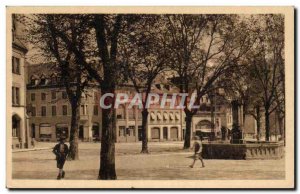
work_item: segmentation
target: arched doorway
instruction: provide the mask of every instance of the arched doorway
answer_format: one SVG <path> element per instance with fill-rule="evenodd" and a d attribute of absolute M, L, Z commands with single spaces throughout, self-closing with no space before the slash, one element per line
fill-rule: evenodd
<path fill-rule="evenodd" d="M 160 128 L 156 127 L 155 127 L 151 129 L 151 138 L 154 139 L 160 139 Z"/>
<path fill-rule="evenodd" d="M 12 137 L 19 138 L 20 138 L 21 124 L 21 118 L 16 114 L 12 116 Z"/>
<path fill-rule="evenodd" d="M 84 126 L 82 125 L 79 126 L 79 131 L 78 138 L 81 140 L 85 139 L 84 138 Z"/>
<path fill-rule="evenodd" d="M 195 129 L 196 131 L 195 132 L 197 136 L 202 136 L 204 138 L 209 138 L 212 134 L 213 133 L 211 127 L 212 127 L 212 123 L 208 120 L 202 120 L 200 121 L 196 124 Z"/>
<path fill-rule="evenodd" d="M 170 135 L 171 139 L 176 140 L 178 139 L 178 127 L 171 127 L 170 131 Z"/>
<path fill-rule="evenodd" d="M 168 127 L 163 127 L 163 139 L 167 140 L 168 138 Z"/>
<path fill-rule="evenodd" d="M 36 135 L 35 130 L 35 125 L 33 122 L 31 125 L 31 134 L 32 138 L 35 138 Z"/>

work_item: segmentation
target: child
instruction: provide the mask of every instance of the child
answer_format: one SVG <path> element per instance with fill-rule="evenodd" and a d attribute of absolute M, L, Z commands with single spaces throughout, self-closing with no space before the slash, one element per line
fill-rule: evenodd
<path fill-rule="evenodd" d="M 59 170 L 58 177 L 57 175 L 57 180 L 59 180 L 65 176 L 65 171 L 63 171 L 63 167 L 67 156 L 69 152 L 68 146 L 64 143 L 64 139 L 62 138 L 60 138 L 59 143 L 54 146 L 53 152 L 56 156 L 57 163 L 57 167 Z"/>
<path fill-rule="evenodd" d="M 195 136 L 194 140 L 195 140 L 192 148 L 190 149 L 194 149 L 194 160 L 192 164 L 191 166 L 190 164 L 190 168 L 193 168 L 196 161 L 198 158 L 201 161 L 202 165 L 202 167 L 205 167 L 204 164 L 202 156 L 202 144 L 200 138 L 197 136 Z"/>

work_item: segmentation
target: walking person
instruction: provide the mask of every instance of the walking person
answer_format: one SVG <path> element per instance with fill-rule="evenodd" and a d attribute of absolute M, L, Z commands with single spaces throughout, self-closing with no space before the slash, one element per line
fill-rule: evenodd
<path fill-rule="evenodd" d="M 191 149 L 194 149 L 194 159 L 192 165 L 190 165 L 190 168 L 193 168 L 196 161 L 197 160 L 199 159 L 200 160 L 202 164 L 202 168 L 204 168 L 205 167 L 202 156 L 202 143 L 199 137 L 200 136 L 195 136 L 194 139 L 194 143 Z"/>
<path fill-rule="evenodd" d="M 65 171 L 63 169 L 65 162 L 66 159 L 69 152 L 69 149 L 67 145 L 65 144 L 64 139 L 65 138 L 60 138 L 59 143 L 55 145 L 55 147 L 53 149 L 53 153 L 56 155 L 57 167 L 59 170 L 58 177 L 57 175 L 57 180 L 63 179 L 65 175 Z"/>

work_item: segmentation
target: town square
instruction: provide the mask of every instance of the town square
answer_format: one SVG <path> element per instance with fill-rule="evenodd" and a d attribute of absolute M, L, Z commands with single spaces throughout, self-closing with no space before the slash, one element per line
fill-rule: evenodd
<path fill-rule="evenodd" d="M 243 8 L 235 13 L 211 12 L 214 8 L 189 9 L 181 8 L 187 12 L 182 13 L 172 7 L 168 12 L 154 13 L 149 9 L 141 7 L 141 13 L 127 10 L 106 13 L 104 8 L 97 7 L 98 12 L 89 8 L 63 11 L 45 8 L 45 13 L 30 11 L 21 13 L 14 7 L 8 9 L 10 36 L 8 40 L 10 44 L 8 71 L 7 145 L 8 185 L 17 188 L 23 187 L 22 181 L 31 181 L 25 186 L 60 188 L 85 187 L 84 182 L 99 180 L 99 185 L 121 180 L 149 181 L 162 180 L 161 185 L 167 188 L 180 186 L 168 184 L 172 180 L 188 180 L 186 188 L 236 187 L 237 181 L 242 181 L 238 187 L 256 188 L 255 184 L 268 188 L 288 188 L 293 186 L 294 174 L 294 133 L 292 109 L 293 101 L 292 58 L 285 57 L 294 50 L 286 34 L 291 31 L 294 11 L 291 7 L 273 8 L 274 12 L 262 9 Z M 122 186 L 134 188 L 134 181 Z M 219 181 L 220 185 L 211 184 L 213 180 Z M 146 183 L 141 188 L 152 187 Z M 97 184 L 86 187 L 98 188 Z M 210 180 L 209 185 L 201 183 Z M 35 185 L 35 181 L 41 181 L 39 185 Z M 118 184 L 106 187 L 118 187 Z M 249 11 L 245 15 L 242 10 Z M 76 181 L 82 181 L 80 186 Z"/>

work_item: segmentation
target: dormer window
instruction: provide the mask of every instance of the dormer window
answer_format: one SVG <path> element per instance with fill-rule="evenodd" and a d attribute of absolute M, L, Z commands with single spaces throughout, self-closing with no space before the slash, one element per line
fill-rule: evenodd
<path fill-rule="evenodd" d="M 36 79 L 31 79 L 30 85 L 35 85 L 36 83 Z"/>
<path fill-rule="evenodd" d="M 40 85 L 44 85 L 48 84 L 48 81 L 45 75 L 43 73 L 40 78 Z"/>
<path fill-rule="evenodd" d="M 38 77 L 36 75 L 32 75 L 30 79 L 30 85 L 32 85 L 33 86 L 38 84 Z"/>
<path fill-rule="evenodd" d="M 57 77 L 56 76 L 52 76 L 51 79 L 51 83 L 53 84 L 57 84 Z"/>
<path fill-rule="evenodd" d="M 40 83 L 41 85 L 45 85 L 46 83 L 46 78 L 41 78 Z"/>

